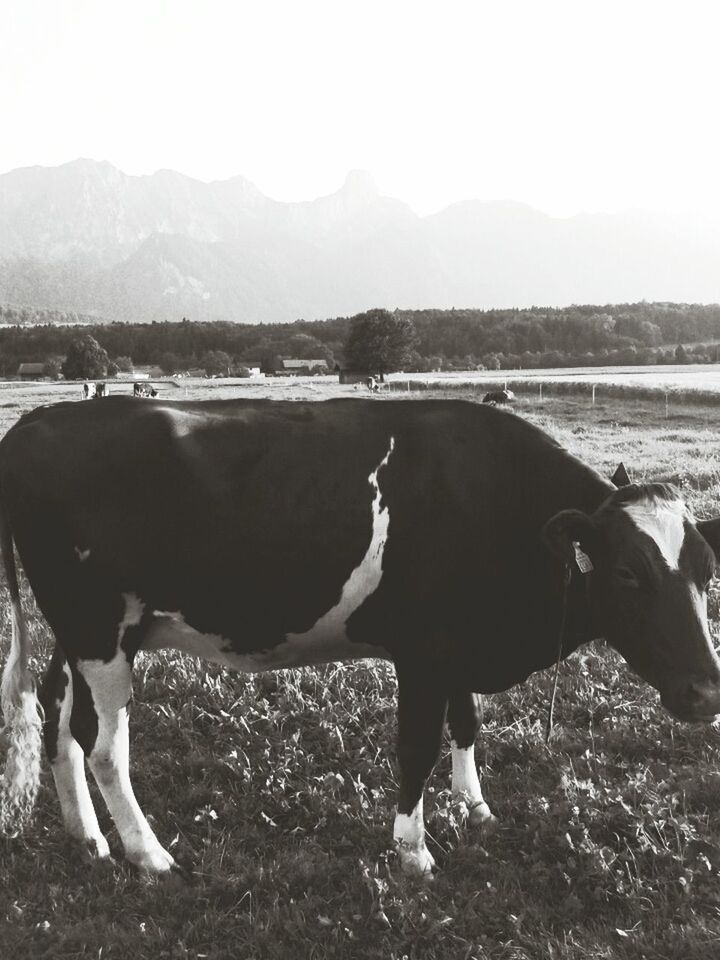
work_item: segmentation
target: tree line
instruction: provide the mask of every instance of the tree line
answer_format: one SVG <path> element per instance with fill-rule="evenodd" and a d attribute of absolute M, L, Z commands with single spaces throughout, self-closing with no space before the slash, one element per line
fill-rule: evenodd
<path fill-rule="evenodd" d="M 403 328 L 402 367 L 407 370 L 462 369 L 484 368 L 499 369 L 645 363 L 716 362 L 720 348 L 720 305 L 644 303 L 494 310 L 475 309 L 370 311 L 367 315 L 384 315 Z M 170 374 L 198 367 L 214 372 L 232 372 L 250 362 L 261 364 L 267 372 L 278 368 L 280 358 L 323 359 L 330 365 L 345 363 L 353 317 L 339 317 L 323 321 L 298 321 L 287 324 L 202 323 L 190 321 L 137 324 L 118 323 L 73 325 L 46 321 L 0 325 L 0 373 L 12 377 L 21 362 L 44 362 L 59 370 L 66 359 L 72 343 L 81 335 L 93 336 L 107 354 L 109 362 L 126 369 L 134 365 L 157 365 Z"/>

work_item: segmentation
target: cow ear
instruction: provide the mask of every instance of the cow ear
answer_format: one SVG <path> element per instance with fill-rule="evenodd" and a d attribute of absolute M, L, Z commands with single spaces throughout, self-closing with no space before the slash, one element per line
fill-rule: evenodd
<path fill-rule="evenodd" d="M 698 531 L 704 538 L 710 546 L 714 553 L 719 563 L 720 561 L 720 518 L 716 518 L 711 520 L 699 521 L 695 524 Z"/>
<path fill-rule="evenodd" d="M 552 517 L 544 526 L 542 532 L 543 540 L 548 547 L 558 558 L 568 562 L 574 562 L 576 558 L 575 543 L 579 543 L 583 553 L 592 555 L 595 529 L 592 519 L 586 514 L 578 510 L 565 510 Z"/>
<path fill-rule="evenodd" d="M 625 486 L 630 485 L 631 481 L 623 462 L 620 462 L 613 475 L 611 478 L 611 482 L 618 488 Z"/>

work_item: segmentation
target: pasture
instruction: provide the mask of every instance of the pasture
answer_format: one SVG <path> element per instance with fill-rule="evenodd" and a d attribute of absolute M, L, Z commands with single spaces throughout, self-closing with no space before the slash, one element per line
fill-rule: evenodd
<path fill-rule="evenodd" d="M 389 844 L 395 796 L 393 668 L 377 661 L 243 677 L 173 653 L 140 657 L 131 712 L 131 762 L 136 794 L 161 839 L 188 871 L 188 881 L 145 882 L 123 863 L 87 863 L 65 842 L 51 776 L 46 765 L 34 824 L 24 837 L 0 840 L 0 958 L 309 958 L 563 960 L 720 957 L 720 735 L 714 727 L 682 726 L 660 710 L 655 692 L 633 680 L 614 653 L 588 647 L 563 665 L 552 742 L 542 740 L 551 686 L 550 672 L 536 675 L 524 686 L 486 700 L 478 754 L 485 795 L 501 823 L 492 834 L 476 834 L 464 825 L 464 807 L 449 798 L 449 747 L 442 755 L 425 799 L 430 848 L 442 871 L 430 885 L 402 877 Z M 608 475 L 622 459 L 635 480 L 662 479 L 677 483 L 700 518 L 720 513 L 720 439 L 714 427 L 717 407 L 676 402 L 668 412 L 659 399 L 555 397 L 543 401 L 520 396 L 515 413 L 542 425 L 572 451 Z M 160 399 L 245 394 L 307 399 L 354 394 L 354 389 L 316 380 L 260 383 L 209 381 L 162 385 Z M 5 432 L 21 413 L 43 403 L 80 396 L 78 386 L 16 384 L 0 386 L 0 431 Z M 49 631 L 24 591 L 39 672 L 50 651 Z M 437 384 L 431 395 L 478 396 L 477 387 Z M 4 590 L 0 615 L 2 661 L 9 641 L 9 607 Z M 90 788 L 115 853 L 118 843 L 95 787 Z M 718 630 L 720 588 L 711 592 L 711 629 Z M 389 391 L 376 402 L 395 402 Z"/>

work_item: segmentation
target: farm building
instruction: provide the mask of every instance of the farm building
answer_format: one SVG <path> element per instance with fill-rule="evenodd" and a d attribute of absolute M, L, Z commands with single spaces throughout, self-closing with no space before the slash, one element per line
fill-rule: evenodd
<path fill-rule="evenodd" d="M 284 359 L 280 361 L 281 365 L 279 372 L 291 375 L 302 375 L 328 373 L 328 368 L 327 361 L 323 359 Z"/>
<path fill-rule="evenodd" d="M 155 379 L 161 378 L 165 375 L 163 371 L 160 367 L 151 365 L 143 365 L 135 367 L 131 374 L 134 380 Z"/>
<path fill-rule="evenodd" d="M 262 365 L 260 361 L 252 360 L 240 360 L 237 365 L 238 368 L 247 370 L 251 376 L 260 376 L 261 372 L 261 367 Z"/>
<path fill-rule="evenodd" d="M 32 362 L 34 363 L 21 363 L 18 368 L 17 375 L 20 380 L 34 380 L 42 378 L 45 376 L 45 368 L 43 363 Z"/>

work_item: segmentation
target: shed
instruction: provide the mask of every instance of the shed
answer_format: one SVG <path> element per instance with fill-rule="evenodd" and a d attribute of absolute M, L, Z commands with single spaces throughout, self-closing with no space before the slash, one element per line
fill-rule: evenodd
<path fill-rule="evenodd" d="M 17 375 L 20 380 L 36 380 L 45 377 L 45 367 L 44 363 L 31 362 L 33 363 L 21 363 L 18 368 Z"/>
<path fill-rule="evenodd" d="M 304 375 L 329 372 L 326 359 L 284 359 L 279 362 L 281 362 L 281 371 L 293 375 Z"/>

